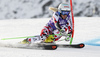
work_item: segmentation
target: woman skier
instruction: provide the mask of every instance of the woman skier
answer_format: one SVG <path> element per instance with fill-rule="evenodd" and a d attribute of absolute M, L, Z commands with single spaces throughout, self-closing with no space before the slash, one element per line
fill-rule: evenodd
<path fill-rule="evenodd" d="M 48 20 L 50 21 L 45 25 L 47 26 L 44 26 L 44 27 L 41 31 L 40 35 L 37 37 L 28 38 L 22 41 L 22 43 L 34 43 L 36 41 L 42 40 L 42 42 L 51 43 L 60 39 L 62 36 L 63 35 L 67 32 L 69 32 L 67 33 L 71 35 L 72 31 L 71 26 L 72 21 L 71 23 L 70 12 L 70 8 L 69 4 L 65 3 L 61 3 L 58 7 L 58 9 L 54 8 L 51 7 L 50 9 L 54 11 L 53 15 L 51 19 L 52 20 Z M 66 36 L 68 36 L 67 34 Z"/>

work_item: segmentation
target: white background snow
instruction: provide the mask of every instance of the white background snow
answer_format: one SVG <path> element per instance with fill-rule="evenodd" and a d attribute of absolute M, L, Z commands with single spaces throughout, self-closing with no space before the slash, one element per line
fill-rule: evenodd
<path fill-rule="evenodd" d="M 85 48 L 80 49 L 70 48 L 59 48 L 56 50 L 44 50 L 26 49 L 12 48 L 0 47 L 0 57 L 100 57 L 100 24 L 100 7 L 100 0 L 73 0 L 73 6 L 74 16 L 78 16 L 76 17 L 75 18 L 75 34 L 73 39 L 73 43 L 84 43 L 86 44 Z M 26 36 L 30 36 L 39 35 L 41 31 L 41 30 L 45 24 L 49 21 L 52 15 L 53 12 L 48 9 L 50 7 L 57 7 L 62 2 L 64 2 L 64 0 L 0 0 L 0 33 L 0 39 L 6 38 L 21 37 Z M 0 43 L 16 43 L 21 41 L 24 39 L 15 39 L 11 40 L 0 40 Z M 66 43 L 68 42 L 63 42 Z M 94 46 L 97 45 L 99 46 Z M 48 18 L 49 16 L 50 18 Z M 95 42 L 94 40 L 95 38 Z M 91 42 L 91 46 L 90 44 Z M 45 18 L 42 18 L 43 17 Z"/>
<path fill-rule="evenodd" d="M 66 1 L 64 0 L 0 0 L 0 19 L 20 19 L 18 18 L 23 19 L 32 18 L 30 19 L 35 18 L 39 18 L 44 17 L 45 18 L 53 16 L 52 15 L 52 11 L 47 8 L 52 7 L 56 7 L 57 8 L 60 3 Z M 79 16 L 84 17 L 84 16 L 89 17 L 96 16 L 96 17 L 100 16 L 100 6 L 99 8 L 100 4 L 100 0 L 85 0 L 87 1 L 81 0 L 73 0 L 73 6 L 74 16 L 81 17 Z"/>
<path fill-rule="evenodd" d="M 26 49 L 12 48 L 0 47 L 0 57 L 100 57 L 100 46 L 96 46 L 86 45 L 85 48 L 80 49 L 70 48 L 59 48 L 56 50 L 40 50 L 30 49 Z M 0 20 L 0 39 L 5 38 L 19 37 L 26 36 L 30 36 L 39 35 L 41 30 L 46 23 L 51 19 L 49 18 L 44 18 L 40 19 L 19 19 L 13 20 L 15 19 L 5 20 Z M 99 23 L 100 25 L 100 19 L 96 17 L 87 18 L 85 17 L 75 17 L 75 33 L 73 41 L 73 43 L 82 43 L 82 42 L 84 43 L 89 40 L 95 39 L 99 37 L 100 37 L 100 32 L 99 27 L 100 29 Z M 24 39 L 15 39 L 13 40 L 0 40 L 0 43 L 14 43 L 19 42 Z M 100 44 L 100 41 L 97 43 Z M 66 41 L 65 43 L 67 43 Z"/>

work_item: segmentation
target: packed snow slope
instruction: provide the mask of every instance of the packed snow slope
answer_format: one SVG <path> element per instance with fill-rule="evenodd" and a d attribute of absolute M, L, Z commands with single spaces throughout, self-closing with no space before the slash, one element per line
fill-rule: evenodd
<path fill-rule="evenodd" d="M 14 48 L 0 47 L 0 57 L 100 57 L 100 29 L 99 31 L 100 25 L 99 27 L 100 22 L 100 18 L 96 17 L 89 17 L 91 18 L 83 17 L 79 18 L 79 17 L 77 18 L 76 16 L 75 21 L 75 32 L 73 40 L 73 44 L 76 43 L 84 43 L 86 44 L 85 48 L 80 49 L 72 48 L 59 48 L 56 50 L 44 50 L 28 49 L 24 49 Z M 0 39 L 5 38 L 11 38 L 15 37 L 30 36 L 39 35 L 41 31 L 41 30 L 46 23 L 51 19 L 49 18 L 43 18 L 41 19 L 16 19 L 4 20 L 0 20 Z M 0 43 L 14 43 L 22 41 L 24 39 L 15 39 L 11 40 L 0 40 Z M 66 43 L 65 41 L 64 43 Z"/>

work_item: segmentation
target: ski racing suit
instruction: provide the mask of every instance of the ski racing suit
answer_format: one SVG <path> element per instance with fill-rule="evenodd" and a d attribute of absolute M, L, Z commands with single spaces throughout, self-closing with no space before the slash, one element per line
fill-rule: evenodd
<path fill-rule="evenodd" d="M 53 14 L 53 18 L 52 16 L 51 20 L 49 20 L 49 21 L 46 25 L 45 27 L 44 25 L 44 27 L 41 31 L 39 39 L 38 37 L 34 38 L 36 37 L 30 38 L 28 38 L 28 41 L 34 42 L 36 39 L 36 41 L 40 40 L 44 40 L 44 42 L 53 42 L 58 40 L 63 36 L 58 34 L 60 34 L 60 32 L 61 28 L 64 32 L 65 31 L 71 32 L 71 24 L 70 26 L 71 22 L 69 22 L 70 20 L 70 15 L 68 15 L 66 19 L 62 19 L 59 15 L 58 12 L 54 12 Z"/>
<path fill-rule="evenodd" d="M 42 40 L 43 40 L 47 38 L 47 39 L 50 40 L 48 39 L 48 35 L 50 35 L 51 36 L 51 38 L 54 38 L 51 41 L 48 41 L 48 42 L 53 42 L 53 41 L 56 41 L 58 40 L 63 36 L 60 35 L 60 31 L 62 29 L 63 31 L 68 31 L 68 32 L 71 32 L 71 25 L 70 25 L 71 24 L 69 21 L 70 21 L 70 15 L 68 15 L 66 19 L 63 19 L 59 16 L 58 12 L 54 12 L 53 17 L 51 18 L 51 20 L 49 20 L 49 22 L 46 24 L 46 26 L 44 26 L 44 28 L 42 30 L 40 35 Z M 53 35 L 52 37 L 51 35 Z M 47 40 L 45 41 L 46 42 Z M 69 24 L 70 23 L 70 24 Z"/>

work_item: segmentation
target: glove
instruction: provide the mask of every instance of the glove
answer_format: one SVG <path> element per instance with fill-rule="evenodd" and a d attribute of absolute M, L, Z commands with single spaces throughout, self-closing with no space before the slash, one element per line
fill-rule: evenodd
<path fill-rule="evenodd" d="M 71 35 L 73 34 L 68 34 L 66 38 L 65 37 L 65 41 L 70 41 L 71 39 Z"/>
<path fill-rule="evenodd" d="M 63 33 L 66 31 L 62 29 L 61 30 L 60 28 L 60 32 Z"/>

